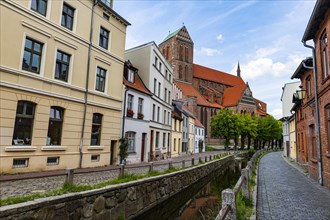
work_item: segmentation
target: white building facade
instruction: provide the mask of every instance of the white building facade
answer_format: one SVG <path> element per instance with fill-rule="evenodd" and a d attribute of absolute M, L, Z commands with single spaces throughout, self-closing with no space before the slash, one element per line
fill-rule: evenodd
<path fill-rule="evenodd" d="M 205 133 L 205 129 L 204 127 L 198 119 L 196 117 L 195 122 L 195 133 L 194 148 L 194 152 L 197 153 L 205 152 L 205 136 L 204 138 Z M 199 143 L 201 140 L 203 143 L 202 147 L 200 150 Z"/>
<path fill-rule="evenodd" d="M 134 48 L 129 49 L 125 51 L 125 58 L 131 61 L 135 67 L 139 69 L 139 74 L 142 80 L 151 93 L 151 102 L 149 106 L 150 112 L 149 135 L 148 139 L 149 145 L 147 148 L 148 156 L 149 161 L 164 159 L 168 158 L 170 154 L 171 136 L 171 114 L 172 108 L 171 104 L 172 100 L 172 77 L 173 71 L 170 65 L 163 56 L 158 47 L 153 41 Z"/>

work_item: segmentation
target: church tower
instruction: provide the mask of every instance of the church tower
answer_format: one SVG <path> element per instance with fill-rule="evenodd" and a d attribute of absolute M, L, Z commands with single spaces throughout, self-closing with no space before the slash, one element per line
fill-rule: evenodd
<path fill-rule="evenodd" d="M 241 72 L 239 62 L 238 60 L 237 73 L 237 77 L 240 77 L 241 79 Z"/>
<path fill-rule="evenodd" d="M 171 65 L 173 72 L 173 76 L 175 80 L 183 81 L 187 82 L 192 83 L 193 75 L 193 48 L 194 44 L 185 26 L 183 26 L 174 32 L 169 34 L 159 46 L 160 51 L 161 51 Z"/>

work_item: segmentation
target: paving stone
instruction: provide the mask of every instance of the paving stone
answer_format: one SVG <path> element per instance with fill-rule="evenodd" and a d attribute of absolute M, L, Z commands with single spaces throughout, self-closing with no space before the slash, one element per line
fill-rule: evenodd
<path fill-rule="evenodd" d="M 317 183 L 288 164 L 282 157 L 282 152 L 273 152 L 262 157 L 259 165 L 257 207 L 257 219 L 268 219 L 275 220 L 279 219 L 316 220 L 330 220 L 330 191 Z"/>

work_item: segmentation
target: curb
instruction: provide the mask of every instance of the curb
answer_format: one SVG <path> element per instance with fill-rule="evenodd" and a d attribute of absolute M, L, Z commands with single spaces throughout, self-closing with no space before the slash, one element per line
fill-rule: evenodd
<path fill-rule="evenodd" d="M 283 160 L 287 163 L 292 167 L 299 171 L 301 173 L 306 176 L 310 176 L 308 174 L 310 173 L 306 172 L 308 173 L 304 172 L 305 171 L 301 168 L 300 168 L 298 164 L 294 164 L 297 162 L 293 162 L 289 161 L 290 160 L 282 155 Z"/>

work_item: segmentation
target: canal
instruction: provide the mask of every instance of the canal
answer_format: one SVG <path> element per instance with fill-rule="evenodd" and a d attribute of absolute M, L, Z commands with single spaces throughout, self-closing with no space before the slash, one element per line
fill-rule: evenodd
<path fill-rule="evenodd" d="M 224 170 L 222 169 L 217 170 L 211 174 L 195 183 L 181 192 L 176 194 L 137 217 L 135 219 L 147 220 L 148 219 L 152 220 L 156 219 L 163 220 L 184 220 L 215 219 L 221 208 L 221 191 L 227 188 L 233 188 L 240 176 L 240 167 L 238 162 L 234 162 Z M 241 166 L 243 169 L 246 165 L 246 159 L 241 160 Z"/>

